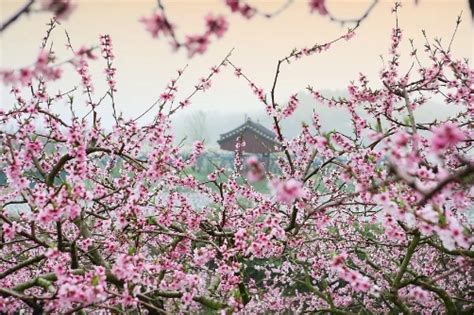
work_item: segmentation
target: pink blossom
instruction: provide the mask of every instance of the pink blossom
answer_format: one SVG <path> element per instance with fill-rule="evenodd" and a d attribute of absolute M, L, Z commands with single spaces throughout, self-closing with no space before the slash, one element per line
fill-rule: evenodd
<path fill-rule="evenodd" d="M 0 297 L 0 311 L 3 312 L 7 313 L 9 312 L 13 312 L 13 309 L 10 309 L 9 306 L 11 306 L 13 304 L 13 300 L 9 298 Z"/>
<path fill-rule="evenodd" d="M 14 226 L 6 223 L 5 222 L 2 226 L 3 235 L 4 235 L 6 241 L 9 241 L 13 239 L 16 233 L 15 228 Z"/>
<path fill-rule="evenodd" d="M 36 65 L 35 65 L 37 69 L 42 70 L 43 70 L 46 68 L 49 61 L 49 54 L 47 51 L 43 50 L 41 50 L 37 58 Z"/>
<path fill-rule="evenodd" d="M 256 13 L 256 9 L 247 4 L 245 4 L 241 6 L 239 12 L 240 10 L 241 15 L 248 19 L 252 18 L 255 14 Z"/>
<path fill-rule="evenodd" d="M 328 14 L 328 12 L 325 5 L 325 0 L 309 0 L 309 4 L 311 13 L 312 13 L 315 11 L 317 11 L 320 15 L 324 15 L 323 16 Z"/>
<path fill-rule="evenodd" d="M 166 36 L 172 33 L 174 26 L 169 23 L 163 15 L 157 12 L 153 14 L 149 17 L 143 17 L 139 20 L 145 25 L 146 30 L 151 34 L 153 38 L 158 38 L 160 34 L 161 33 Z"/>
<path fill-rule="evenodd" d="M 345 36 L 344 34 L 344 38 L 345 40 L 349 40 L 351 39 L 356 35 L 354 31 L 352 30 L 350 30 Z"/>
<path fill-rule="evenodd" d="M 160 99 L 166 102 L 167 101 L 172 100 L 174 97 L 175 96 L 171 93 L 167 92 L 160 94 Z"/>
<path fill-rule="evenodd" d="M 214 34 L 219 38 L 221 38 L 228 29 L 228 23 L 224 16 L 221 15 L 217 16 L 213 16 L 212 14 L 208 14 L 206 17 L 206 23 L 207 33 L 210 34 Z"/>
<path fill-rule="evenodd" d="M 437 153 L 441 153 L 447 149 L 456 145 L 461 141 L 465 139 L 465 135 L 459 128 L 457 125 L 450 123 L 446 123 L 433 129 L 433 136 L 431 140 L 431 144 L 432 146 L 433 152 Z"/>
<path fill-rule="evenodd" d="M 239 13 L 243 16 L 248 19 L 252 18 L 255 14 L 257 12 L 255 8 L 252 7 L 248 4 L 243 1 L 239 0 L 225 0 L 226 4 L 230 8 L 232 12 L 237 12 Z"/>
<path fill-rule="evenodd" d="M 284 109 L 282 113 L 284 117 L 288 117 L 292 115 L 295 111 L 299 103 L 298 96 L 295 94 L 291 96 L 285 109 Z"/>
<path fill-rule="evenodd" d="M 42 0 L 41 4 L 43 10 L 47 10 L 53 12 L 56 18 L 59 19 L 65 20 L 69 18 L 69 17 L 76 7 L 76 5 L 72 3 L 72 0 Z"/>
<path fill-rule="evenodd" d="M 208 173 L 207 179 L 210 181 L 216 181 L 217 179 L 217 175 L 214 173 L 210 173 L 209 175 Z"/>
<path fill-rule="evenodd" d="M 248 168 L 247 177 L 250 182 L 257 182 L 261 180 L 265 177 L 265 170 L 263 166 L 258 160 L 259 159 L 255 156 L 251 156 L 246 160 Z"/>
<path fill-rule="evenodd" d="M 239 10 L 239 1 L 241 0 L 225 0 L 225 1 L 227 5 L 231 10 L 233 12 L 235 12 Z"/>
<path fill-rule="evenodd" d="M 286 204 L 291 204 L 295 199 L 304 197 L 307 194 L 303 186 L 302 182 L 292 178 L 286 181 L 282 181 L 272 182 L 276 192 L 276 197 L 277 201 Z"/>
<path fill-rule="evenodd" d="M 401 131 L 394 135 L 394 140 L 395 144 L 399 147 L 403 147 L 407 145 L 409 141 L 409 135 L 405 132 L 403 131 Z"/>
<path fill-rule="evenodd" d="M 33 77 L 33 71 L 27 68 L 23 68 L 21 69 L 20 70 L 19 77 L 19 81 L 24 85 L 30 85 Z"/>
<path fill-rule="evenodd" d="M 0 75 L 1 79 L 6 85 L 15 83 L 16 81 L 16 76 L 13 70 L 0 70 Z"/>
<path fill-rule="evenodd" d="M 97 59 L 97 57 L 94 53 L 93 55 L 93 50 L 92 48 L 88 48 L 84 46 L 81 46 L 79 50 L 76 53 L 76 55 L 83 57 L 87 57 L 89 59 L 93 60 Z"/>
<path fill-rule="evenodd" d="M 196 54 L 203 54 L 207 49 L 210 42 L 209 43 L 209 38 L 207 34 L 203 35 L 191 35 L 187 36 L 185 44 L 186 49 L 187 48 L 189 57 L 193 57 Z"/>
<path fill-rule="evenodd" d="M 339 267 L 343 266 L 343 265 L 346 260 L 348 256 L 347 253 L 343 252 L 338 255 L 335 256 L 332 261 L 331 265 L 334 267 Z"/>

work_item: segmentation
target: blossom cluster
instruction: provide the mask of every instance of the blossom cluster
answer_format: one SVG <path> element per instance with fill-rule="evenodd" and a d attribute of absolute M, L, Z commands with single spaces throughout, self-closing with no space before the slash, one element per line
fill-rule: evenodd
<path fill-rule="evenodd" d="M 175 50 L 184 47 L 187 51 L 190 58 L 197 54 L 202 54 L 206 52 L 213 36 L 214 36 L 218 39 L 222 37 L 228 29 L 228 23 L 226 19 L 223 15 L 214 15 L 210 12 L 205 18 L 206 31 L 202 34 L 185 35 L 185 41 L 181 42 L 177 39 L 175 32 L 175 26 L 169 22 L 167 18 L 163 13 L 156 12 L 148 17 L 144 17 L 140 20 L 145 26 L 147 31 L 155 38 L 159 37 L 160 34 L 171 37 L 171 43 Z"/>

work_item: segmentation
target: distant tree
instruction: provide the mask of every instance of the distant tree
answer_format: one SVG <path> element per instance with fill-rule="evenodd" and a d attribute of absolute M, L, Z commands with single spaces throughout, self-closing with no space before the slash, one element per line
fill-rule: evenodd
<path fill-rule="evenodd" d="M 187 131 L 187 135 L 189 135 L 189 139 L 194 142 L 195 141 L 201 141 L 209 139 L 208 130 L 208 122 L 206 118 L 206 113 L 201 110 L 197 110 L 199 111 L 194 111 L 188 115 L 185 123 L 185 127 Z"/>

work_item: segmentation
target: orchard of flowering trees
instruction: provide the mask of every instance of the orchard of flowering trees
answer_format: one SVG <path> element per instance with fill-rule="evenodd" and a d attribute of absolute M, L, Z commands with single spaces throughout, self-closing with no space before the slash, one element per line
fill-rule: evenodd
<path fill-rule="evenodd" d="M 11 23 L 21 23 L 22 14 L 34 13 L 33 9 L 51 11 L 55 16 L 48 25 L 35 61 L 21 68 L 1 69 L 0 79 L 15 98 L 15 103 L 0 107 L 0 166 L 7 179 L 0 187 L 0 313 L 5 314 L 142 314 L 204 313 L 215 314 L 311 313 L 316 314 L 473 314 L 474 308 L 473 196 L 474 72 L 468 60 L 452 54 L 451 49 L 460 20 L 453 22 L 453 37 L 444 42 L 427 38 L 424 46 L 401 52 L 400 43 L 405 39 L 397 18 L 404 10 L 394 3 L 391 45 L 378 78 L 357 74 L 347 88 L 347 97 L 332 98 L 309 86 L 315 105 L 345 109 L 351 116 L 352 132 L 323 131 L 318 113 L 292 138 L 286 137 L 281 125 L 299 106 L 298 95 L 279 103 L 277 95 L 282 71 L 302 58 L 316 58 L 320 54 L 331 54 L 331 47 L 357 40 L 357 28 L 371 9 L 362 17 L 344 21 L 350 28 L 329 42 L 296 49 L 277 59 L 273 82 L 269 87 L 253 81 L 251 72 L 233 61 L 231 52 L 197 82 L 189 96 L 179 100 L 175 95 L 185 71 L 180 71 L 164 90 L 159 100 L 136 118 L 126 119 L 117 109 L 113 38 L 101 34 L 96 47 L 75 47 L 67 37 L 69 55 L 57 58 L 49 35 L 61 28 L 59 20 L 74 14 L 72 1 L 30 1 L 1 28 L 3 33 Z M 174 115 L 192 105 L 193 96 L 205 92 L 224 71 L 235 73 L 235 80 L 245 80 L 270 119 L 278 141 L 278 172 L 269 173 L 257 158 L 244 158 L 245 142 L 237 143 L 233 169 L 216 169 L 201 181 L 189 172 L 205 149 L 203 142 L 195 142 L 191 152 L 184 152 L 170 130 Z M 222 37 L 229 26 L 225 16 L 207 15 L 203 34 L 179 39 L 161 1 L 156 12 L 137 21 L 154 37 L 171 39 L 174 49 L 183 48 L 190 56 L 205 53 L 210 42 Z M 418 121 L 414 112 L 435 97 L 442 99 L 445 106 L 456 108 L 456 115 L 432 121 Z M 62 79 L 65 72 L 76 72 L 82 87 L 59 92 L 49 86 Z M 96 90 L 88 69 L 91 63 L 102 63 L 108 88 L 104 91 Z M 245 1 L 226 0 L 230 11 L 251 18 L 260 12 Z M 311 0 L 308 7 L 316 14 L 331 16 L 322 0 Z M 106 106 L 114 122 L 113 128 L 104 128 L 98 110 Z M 195 206 L 189 199 L 190 192 L 210 201 L 204 206 Z M 267 181 L 271 193 L 257 192 L 253 183 Z M 408 72 L 400 64 L 400 56 L 409 56 L 413 63 Z M 56 112 L 57 103 L 70 109 L 67 120 Z M 87 115 L 76 115 L 77 108 L 87 108 Z M 145 115 L 152 118 L 148 124 L 139 119 Z"/>

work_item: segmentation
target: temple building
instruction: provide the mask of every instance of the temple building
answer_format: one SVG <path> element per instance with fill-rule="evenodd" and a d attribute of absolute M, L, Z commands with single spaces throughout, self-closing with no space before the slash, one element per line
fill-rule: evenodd
<path fill-rule="evenodd" d="M 219 145 L 222 150 L 231 151 L 234 153 L 239 136 L 245 142 L 244 153 L 256 154 L 268 170 L 271 166 L 270 152 L 271 153 L 277 152 L 278 142 L 275 133 L 270 130 L 259 123 L 253 121 L 248 117 L 243 124 L 232 130 L 220 135 L 218 142 Z"/>

